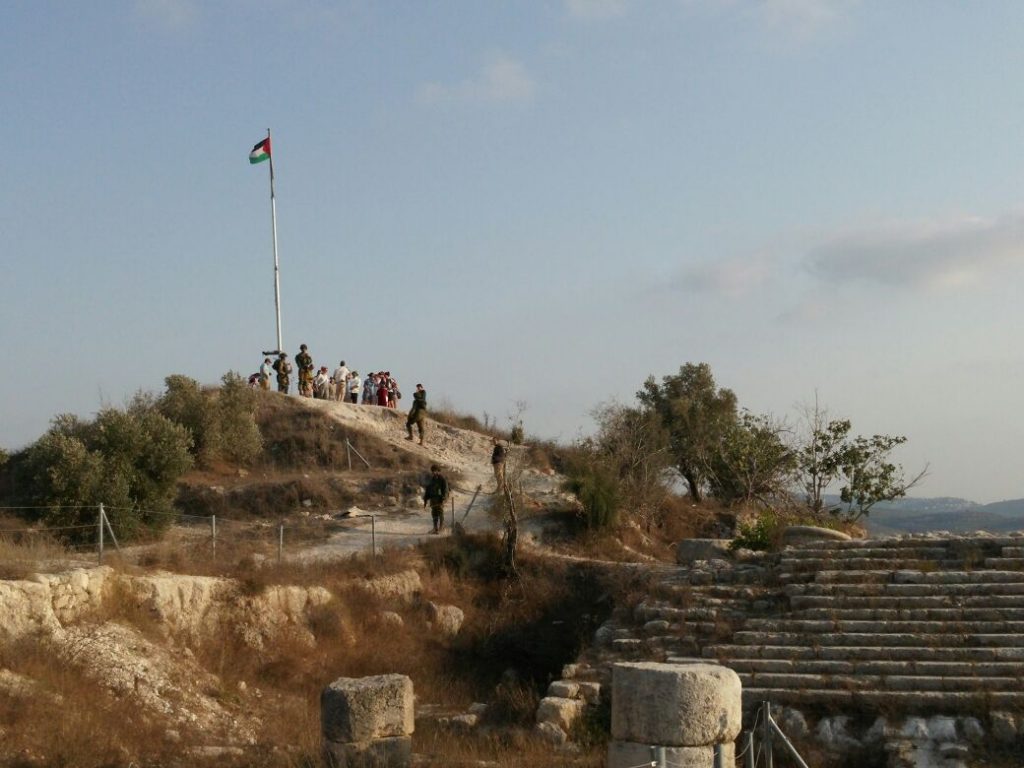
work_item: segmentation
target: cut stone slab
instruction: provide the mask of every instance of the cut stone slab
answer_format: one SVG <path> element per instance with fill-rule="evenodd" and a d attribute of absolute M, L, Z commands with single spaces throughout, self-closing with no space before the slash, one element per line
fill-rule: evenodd
<path fill-rule="evenodd" d="M 321 719 L 323 738 L 327 741 L 347 743 L 362 742 L 378 739 L 408 736 L 414 732 L 414 706 L 413 685 L 409 676 L 391 674 L 360 678 L 338 678 L 321 693 Z"/>
<path fill-rule="evenodd" d="M 736 673 L 726 667 L 710 664 L 677 665 L 652 662 L 617 663 L 613 668 L 612 687 L 612 738 L 617 741 L 673 746 L 703 746 L 734 741 L 741 729 L 742 715 L 741 681 Z"/>
<path fill-rule="evenodd" d="M 323 763 L 329 768 L 406 768 L 411 765 L 411 737 L 403 736 L 358 742 L 346 743 L 324 740 L 322 748 Z"/>

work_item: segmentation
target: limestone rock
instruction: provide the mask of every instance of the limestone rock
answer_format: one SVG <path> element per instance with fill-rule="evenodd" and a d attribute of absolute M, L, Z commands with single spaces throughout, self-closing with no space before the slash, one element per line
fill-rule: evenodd
<path fill-rule="evenodd" d="M 535 727 L 535 733 L 545 741 L 553 745 L 558 746 L 565 745 L 568 741 L 568 736 L 557 724 L 545 721 L 538 723 Z"/>
<path fill-rule="evenodd" d="M 375 739 L 409 736 L 414 731 L 413 686 L 411 679 L 403 675 L 389 674 L 362 678 L 339 678 L 324 689 L 321 695 L 321 722 L 324 739 L 337 742 L 363 742 Z"/>
<path fill-rule="evenodd" d="M 422 583 L 418 572 L 411 569 L 399 573 L 382 576 L 353 584 L 353 588 L 384 601 L 392 601 L 407 604 L 413 603 L 422 590 Z"/>
<path fill-rule="evenodd" d="M 1016 717 L 1013 713 L 1004 711 L 991 712 L 991 730 L 993 739 L 1000 743 L 1006 744 L 1011 743 L 1016 740 L 1018 733 L 1018 725 Z"/>
<path fill-rule="evenodd" d="M 679 542 L 676 546 L 676 563 L 681 564 L 689 564 L 698 560 L 706 560 L 726 558 L 730 556 L 729 549 L 730 539 L 705 539 L 687 539 Z"/>
<path fill-rule="evenodd" d="M 818 740 L 829 750 L 841 754 L 861 747 L 861 743 L 851 736 L 848 729 L 850 720 L 849 716 L 837 716 L 830 718 L 825 718 L 819 721 L 815 734 Z"/>
<path fill-rule="evenodd" d="M 460 631 L 464 618 L 464 613 L 459 607 L 452 605 L 442 605 L 431 602 L 427 604 L 428 621 L 431 627 L 441 636 L 447 638 L 455 637 Z"/>
<path fill-rule="evenodd" d="M 784 546 L 799 543 L 825 540 L 830 541 L 840 541 L 851 540 L 851 536 L 843 532 L 821 527 L 805 526 L 789 526 L 783 531 L 782 542 Z"/>
<path fill-rule="evenodd" d="M 617 741 L 676 746 L 701 746 L 734 741 L 741 729 L 741 683 L 735 672 L 723 666 L 707 664 L 675 665 L 650 662 L 618 663 L 613 669 L 612 692 L 612 738 Z"/>
<path fill-rule="evenodd" d="M 600 700 L 600 693 L 601 685 L 596 682 L 584 682 L 578 683 L 579 695 L 589 706 L 596 706 Z"/>
<path fill-rule="evenodd" d="M 788 737 L 796 739 L 802 739 L 808 735 L 809 731 L 809 727 L 805 717 L 799 710 L 792 708 L 784 708 L 779 714 L 776 719 L 781 729 Z"/>
<path fill-rule="evenodd" d="M 579 698 L 579 684 L 571 681 L 557 680 L 550 684 L 547 692 L 548 696 L 571 699 Z"/>
<path fill-rule="evenodd" d="M 559 726 L 562 730 L 568 732 L 582 713 L 585 706 L 584 702 L 574 699 L 549 696 L 542 699 L 539 704 L 536 717 L 538 723 L 549 722 Z"/>
<path fill-rule="evenodd" d="M 984 739 L 985 734 L 984 729 L 979 719 L 975 717 L 965 717 L 960 720 L 960 730 L 966 740 L 974 744 L 980 744 Z"/>

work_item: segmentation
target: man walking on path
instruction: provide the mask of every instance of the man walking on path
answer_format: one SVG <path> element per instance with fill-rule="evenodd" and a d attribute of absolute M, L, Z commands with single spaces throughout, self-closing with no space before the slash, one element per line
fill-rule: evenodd
<path fill-rule="evenodd" d="M 496 438 L 492 438 L 493 448 L 491 458 L 491 462 L 496 482 L 495 494 L 503 489 L 505 482 L 505 462 L 507 454 L 507 449 L 505 445 Z"/>
<path fill-rule="evenodd" d="M 432 533 L 437 534 L 443 529 L 444 511 L 444 504 L 449 494 L 449 486 L 445 477 L 441 473 L 440 465 L 434 464 L 431 468 L 431 477 L 427 485 L 423 496 L 425 508 L 429 502 L 433 521 L 433 529 Z"/>
<path fill-rule="evenodd" d="M 419 434 L 419 444 L 424 446 L 425 422 L 427 410 L 426 392 L 422 384 L 417 384 L 413 397 L 413 404 L 407 418 L 406 426 L 407 428 L 407 440 L 413 440 L 413 425 L 416 424 Z"/>

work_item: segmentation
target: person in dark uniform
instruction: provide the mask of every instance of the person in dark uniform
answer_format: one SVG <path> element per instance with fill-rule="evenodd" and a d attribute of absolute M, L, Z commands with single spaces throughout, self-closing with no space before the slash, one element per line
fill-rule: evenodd
<path fill-rule="evenodd" d="M 416 384 L 416 390 L 413 395 L 413 404 L 407 418 L 406 426 L 407 430 L 407 440 L 413 440 L 413 425 L 415 424 L 418 430 L 419 438 L 419 444 L 424 446 L 425 426 L 427 411 L 426 392 L 422 384 Z"/>
<path fill-rule="evenodd" d="M 496 486 L 495 493 L 499 492 L 503 489 L 505 481 L 505 464 L 507 453 L 507 449 L 505 445 L 496 438 L 492 438 L 493 448 L 491 458 L 491 462 L 496 482 Z"/>
<path fill-rule="evenodd" d="M 272 366 L 276 374 L 278 389 L 280 393 L 288 394 L 290 383 L 290 374 L 292 370 L 292 364 L 288 362 L 286 353 L 280 352 L 278 358 L 274 362 Z"/>
<path fill-rule="evenodd" d="M 298 378 L 299 392 L 300 396 L 313 397 L 313 361 L 306 344 L 300 344 L 300 352 L 295 358 L 298 369 Z"/>
<path fill-rule="evenodd" d="M 434 463 L 431 467 L 431 477 L 426 486 L 423 497 L 425 508 L 429 503 L 433 520 L 433 533 L 437 534 L 442 530 L 444 517 L 444 504 L 449 494 L 449 487 L 448 482 L 441 472 L 440 466 Z"/>

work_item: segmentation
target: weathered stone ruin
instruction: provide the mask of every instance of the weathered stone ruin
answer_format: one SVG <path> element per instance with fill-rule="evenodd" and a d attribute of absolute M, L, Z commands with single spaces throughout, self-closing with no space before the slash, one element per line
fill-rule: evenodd
<path fill-rule="evenodd" d="M 411 679 L 403 675 L 391 674 L 361 678 L 339 678 L 325 688 L 321 695 L 322 752 L 324 765 L 333 768 L 404 768 L 411 763 L 411 736 L 414 730 L 414 708 L 413 685 Z"/>
<path fill-rule="evenodd" d="M 870 745 L 887 750 L 890 766 L 966 766 L 964 759 L 984 744 L 1022 745 L 1021 712 L 1024 702 L 1024 536 L 929 534 L 876 540 L 803 540 L 774 555 L 739 554 L 738 558 L 695 560 L 676 572 L 665 572 L 649 598 L 636 606 L 631 616 L 621 614 L 598 630 L 595 650 L 584 659 L 606 670 L 620 659 L 671 661 L 702 659 L 735 669 L 743 685 L 743 703 L 748 716 L 765 699 L 784 709 L 778 720 L 840 755 Z"/>

